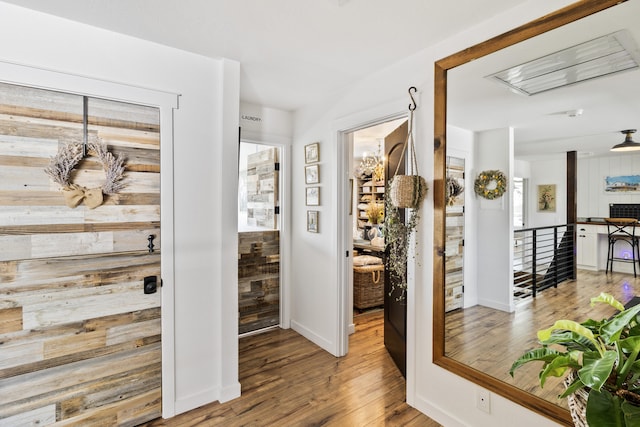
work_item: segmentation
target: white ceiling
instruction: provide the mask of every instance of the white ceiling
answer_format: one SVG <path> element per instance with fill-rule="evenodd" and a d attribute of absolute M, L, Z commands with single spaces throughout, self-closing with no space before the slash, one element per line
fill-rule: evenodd
<path fill-rule="evenodd" d="M 629 71 L 527 97 L 514 92 L 484 77 L 490 74 L 618 30 L 627 29 L 635 40 L 636 55 L 640 56 L 638 49 L 640 45 L 640 1 L 632 0 L 517 45 L 451 70 L 448 76 L 448 123 L 474 131 L 502 128 L 509 126 L 514 128 L 516 157 L 533 159 L 539 158 L 541 154 L 562 153 L 572 150 L 578 151 L 579 156 L 594 155 L 608 155 L 610 147 L 625 140 L 620 131 L 626 129 L 640 129 L 640 70 Z M 583 110 L 582 116 L 570 117 L 566 112 L 579 109 Z M 640 133 L 636 133 L 633 140 L 640 143 Z"/>
<path fill-rule="evenodd" d="M 526 0 L 451 0 L 446 2 L 430 0 L 50 0 L 0 0 L 214 58 L 228 57 L 241 63 L 241 101 L 292 111 L 340 93 L 368 74 L 521 3 Z M 623 140 L 620 130 L 640 127 L 640 70 L 528 97 L 517 95 L 485 79 L 486 75 L 583 41 L 624 28 L 632 32 L 637 44 L 640 39 L 640 0 L 627 2 L 571 26 L 551 33 L 451 71 L 449 78 L 449 123 L 472 130 L 480 130 L 511 126 L 515 128 L 517 156 L 534 158 L 539 151 L 562 152 L 575 149 L 581 153 L 605 154 L 610 146 Z M 571 118 L 561 112 L 583 108 L 582 116 Z M 640 132 L 634 139 L 640 141 Z"/>
<path fill-rule="evenodd" d="M 431 0 L 54 0 L 2 0 L 7 2 L 214 58 L 225 57 L 241 62 L 241 101 L 292 111 L 330 95 L 340 93 L 366 75 L 413 54 L 438 41 L 446 38 L 525 0 L 451 0 L 446 2 Z"/>

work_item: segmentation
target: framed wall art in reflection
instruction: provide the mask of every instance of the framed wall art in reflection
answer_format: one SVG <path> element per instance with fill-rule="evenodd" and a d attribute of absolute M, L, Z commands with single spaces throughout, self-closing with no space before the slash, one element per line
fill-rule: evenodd
<path fill-rule="evenodd" d="M 556 184 L 546 184 L 544 185 L 538 185 L 538 191 L 537 195 L 538 205 L 538 212 L 556 212 Z"/>
<path fill-rule="evenodd" d="M 622 175 L 618 176 L 605 176 L 605 192 L 610 193 L 636 193 L 640 192 L 640 175 Z"/>
<path fill-rule="evenodd" d="M 306 190 L 306 198 L 305 198 L 307 207 L 308 206 L 319 206 L 320 198 L 320 187 L 307 187 Z"/>
<path fill-rule="evenodd" d="M 319 161 L 319 143 L 317 142 L 315 143 L 309 144 L 305 146 L 305 163 L 309 164 L 310 163 L 314 163 Z"/>
<path fill-rule="evenodd" d="M 305 183 L 308 184 L 315 184 L 319 183 L 319 167 L 318 163 L 313 165 L 305 166 Z"/>
<path fill-rule="evenodd" d="M 318 221 L 319 212 L 317 211 L 307 211 L 307 231 L 309 232 L 318 233 L 319 226 Z"/>

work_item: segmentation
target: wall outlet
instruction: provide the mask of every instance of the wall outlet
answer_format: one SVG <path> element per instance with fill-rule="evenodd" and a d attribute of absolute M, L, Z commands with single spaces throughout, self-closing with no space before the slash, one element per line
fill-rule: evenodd
<path fill-rule="evenodd" d="M 476 404 L 477 408 L 487 413 L 491 413 L 490 400 L 490 391 L 483 389 L 478 389 L 476 396 Z"/>

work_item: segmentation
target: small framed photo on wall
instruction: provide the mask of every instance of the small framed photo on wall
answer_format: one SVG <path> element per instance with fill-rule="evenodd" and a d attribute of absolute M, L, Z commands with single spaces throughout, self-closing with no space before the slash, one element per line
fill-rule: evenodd
<path fill-rule="evenodd" d="M 319 161 L 319 143 L 317 142 L 315 143 L 309 144 L 305 146 L 305 163 L 309 164 L 310 163 L 314 163 Z"/>
<path fill-rule="evenodd" d="M 307 231 L 309 232 L 318 233 L 318 220 L 319 212 L 317 211 L 307 211 Z"/>
<path fill-rule="evenodd" d="M 309 206 L 319 206 L 320 198 L 320 187 L 307 187 L 306 190 L 306 205 Z"/>
<path fill-rule="evenodd" d="M 305 183 L 308 184 L 315 184 L 319 183 L 319 166 L 320 165 L 316 164 L 315 165 L 305 166 Z"/>

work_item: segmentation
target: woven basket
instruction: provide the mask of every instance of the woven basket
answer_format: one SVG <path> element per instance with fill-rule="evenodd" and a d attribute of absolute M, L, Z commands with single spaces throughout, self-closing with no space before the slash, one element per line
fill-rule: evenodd
<path fill-rule="evenodd" d="M 586 409 L 588 397 L 588 391 L 584 388 L 578 390 L 567 397 L 569 408 L 573 422 L 576 427 L 589 427 L 586 418 Z M 576 374 L 573 370 L 563 381 L 565 388 L 567 388 L 574 380 Z"/>
<path fill-rule="evenodd" d="M 384 305 L 384 265 L 365 265 L 363 266 L 354 266 L 353 269 L 354 278 L 353 282 L 354 298 L 354 306 L 359 309 L 369 308 Z"/>
<path fill-rule="evenodd" d="M 425 196 L 427 191 L 427 184 L 424 178 L 418 175 L 397 175 L 393 177 L 390 186 L 390 198 L 394 206 L 401 208 L 418 208 Z"/>

